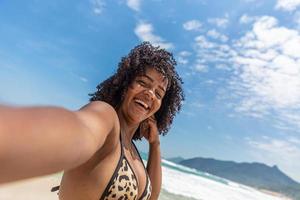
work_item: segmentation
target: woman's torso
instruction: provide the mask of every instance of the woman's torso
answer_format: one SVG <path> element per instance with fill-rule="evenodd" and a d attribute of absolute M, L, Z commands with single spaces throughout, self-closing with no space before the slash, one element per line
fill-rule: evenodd
<path fill-rule="evenodd" d="M 103 147 L 86 163 L 72 170 L 65 172 L 60 187 L 59 196 L 61 200 L 100 200 L 100 198 L 106 199 L 102 197 L 110 197 L 107 199 L 115 199 L 108 194 L 117 191 L 112 189 L 112 176 L 117 177 L 116 170 L 119 175 L 119 177 L 123 175 L 124 167 L 128 164 L 129 168 L 129 172 L 125 172 L 129 175 L 129 180 L 123 179 L 128 183 L 122 182 L 122 187 L 130 183 L 131 187 L 129 189 L 132 195 L 127 198 L 139 200 L 143 192 L 147 193 L 151 188 L 149 177 L 141 160 L 136 149 L 132 147 L 132 154 L 129 149 L 125 147 L 123 135 L 118 130 L 118 134 L 112 135 L 107 139 Z M 137 185 L 137 191 L 132 190 L 133 185 Z M 113 184 L 118 187 L 120 183 Z M 150 195 L 144 194 L 142 196 L 148 196 Z M 121 191 L 120 194 L 125 193 Z M 137 197 L 135 199 L 135 192 Z M 148 199 L 145 197 L 141 199 Z M 117 198 L 117 195 L 113 196 Z"/>

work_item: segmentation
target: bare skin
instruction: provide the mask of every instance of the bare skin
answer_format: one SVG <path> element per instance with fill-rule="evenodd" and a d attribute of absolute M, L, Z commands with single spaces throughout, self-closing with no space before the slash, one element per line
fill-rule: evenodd
<path fill-rule="evenodd" d="M 74 112 L 62 108 L 52 107 L 36 107 L 16 108 L 4 106 L 0 106 L 0 160 L 1 164 L 0 177 L 0 184 L 3 183 L 52 173 L 60 171 L 64 169 L 70 169 L 85 163 L 106 141 L 107 136 L 114 132 L 116 115 L 113 108 L 109 105 L 103 102 L 93 102 L 78 111 Z M 105 117 L 108 113 L 111 117 L 109 118 Z"/>
<path fill-rule="evenodd" d="M 146 70 L 146 76 L 137 77 L 127 92 L 124 100 L 120 108 L 117 112 L 118 117 L 116 129 L 114 133 L 109 135 L 104 145 L 89 161 L 74 169 L 65 172 L 61 184 L 59 195 L 61 200 L 85 200 L 89 199 L 94 200 L 100 198 L 115 169 L 121 153 L 120 132 L 122 135 L 123 141 L 125 148 L 125 155 L 137 176 L 138 186 L 138 197 L 139 199 L 146 185 L 146 173 L 137 153 L 131 143 L 133 135 L 141 123 L 143 128 L 142 133 L 144 138 L 149 142 L 150 154 L 147 166 L 147 170 L 152 184 L 152 190 L 151 199 L 158 199 L 161 186 L 161 162 L 158 132 L 156 122 L 153 115 L 160 108 L 162 99 L 165 93 L 167 85 L 167 80 L 159 73 L 153 69 Z M 141 100 L 149 106 L 148 110 L 143 109 L 136 103 L 136 99 Z"/>
<path fill-rule="evenodd" d="M 121 132 L 125 149 L 125 155 L 129 161 L 138 180 L 138 197 L 140 197 L 146 185 L 146 175 L 141 161 L 131 143 L 134 134 L 140 124 L 143 128 L 142 135 L 149 143 L 149 157 L 147 167 L 147 171 L 150 177 L 152 185 L 152 192 L 151 199 L 157 199 L 161 188 L 161 162 L 158 130 L 153 114 L 159 110 L 168 82 L 162 75 L 154 69 L 148 69 L 145 75 L 136 78 L 128 90 L 120 108 L 116 111 L 108 104 L 100 101 L 90 103 L 79 110 L 74 112 L 62 108 L 48 107 L 14 108 L 0 105 L 0 160 L 1 164 L 0 177 L 0 184 L 3 183 L 65 170 L 60 189 L 60 200 L 99 199 L 111 177 L 119 159 L 121 150 L 119 137 Z M 144 109 L 137 103 L 137 99 L 145 104 L 150 108 Z"/>

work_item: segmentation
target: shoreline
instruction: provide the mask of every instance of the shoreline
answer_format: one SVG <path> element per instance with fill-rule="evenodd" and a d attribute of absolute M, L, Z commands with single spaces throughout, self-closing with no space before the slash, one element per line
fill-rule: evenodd
<path fill-rule="evenodd" d="M 0 185 L 0 200 L 16 200 L 20 199 L 37 200 L 43 199 L 44 200 L 58 200 L 57 192 L 51 192 L 51 188 L 56 186 L 60 184 L 61 176 L 62 178 L 62 173 L 56 173 L 58 174 L 53 174 L 41 177 L 38 177 L 20 181 L 4 184 Z M 173 194 L 167 191 L 166 189 L 162 188 L 160 193 L 159 200 L 196 200 L 195 198 L 178 195 Z M 286 200 L 292 200 L 292 199 L 280 193 L 275 192 L 267 190 L 259 189 L 259 191 L 265 194 L 269 195 Z"/>
<path fill-rule="evenodd" d="M 275 197 L 279 197 L 284 199 L 285 200 L 293 200 L 293 199 L 281 193 L 276 192 L 264 189 L 258 189 L 259 191 L 266 194 L 271 195 Z"/>

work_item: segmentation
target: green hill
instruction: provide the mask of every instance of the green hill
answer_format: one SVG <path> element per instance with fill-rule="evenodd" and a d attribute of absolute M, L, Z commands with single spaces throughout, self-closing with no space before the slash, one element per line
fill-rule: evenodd
<path fill-rule="evenodd" d="M 268 190 L 284 194 L 296 200 L 300 200 L 300 184 L 295 181 L 289 177 L 285 174 L 276 166 L 271 167 L 261 163 L 239 163 L 231 161 L 222 161 L 210 158 L 204 158 L 196 157 L 198 158 L 186 159 L 179 159 L 176 163 L 192 168 L 218 176 L 236 182 L 256 188 Z M 176 159 L 169 159 L 175 161 Z"/>

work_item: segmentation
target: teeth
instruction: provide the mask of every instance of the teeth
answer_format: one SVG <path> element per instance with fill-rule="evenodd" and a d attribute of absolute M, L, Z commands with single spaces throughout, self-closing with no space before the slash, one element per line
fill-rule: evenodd
<path fill-rule="evenodd" d="M 142 106 L 143 104 L 143 108 L 144 106 L 147 110 L 149 106 L 145 103 L 142 101 L 138 99 L 136 99 L 135 102 L 140 103 Z"/>

